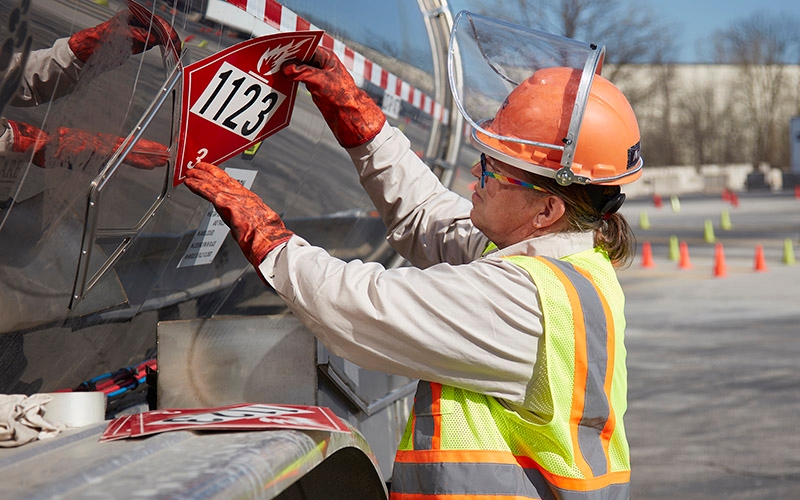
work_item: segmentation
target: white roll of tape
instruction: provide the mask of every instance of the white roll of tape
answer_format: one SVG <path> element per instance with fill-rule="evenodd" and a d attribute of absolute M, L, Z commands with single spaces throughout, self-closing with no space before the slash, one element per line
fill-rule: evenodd
<path fill-rule="evenodd" d="M 102 392 L 77 392 L 47 393 L 53 399 L 44 405 L 45 412 L 43 417 L 49 422 L 55 424 L 60 423 L 68 427 L 80 427 L 105 421 L 106 395 Z"/>

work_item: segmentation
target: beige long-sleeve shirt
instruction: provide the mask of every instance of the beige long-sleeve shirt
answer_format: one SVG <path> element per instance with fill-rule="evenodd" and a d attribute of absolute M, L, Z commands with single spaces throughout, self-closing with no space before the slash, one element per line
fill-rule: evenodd
<path fill-rule="evenodd" d="M 483 256 L 488 239 L 470 223 L 471 202 L 444 187 L 428 167 L 411 151 L 408 139 L 398 130 L 386 125 L 375 139 L 349 151 L 363 185 L 388 227 L 388 241 L 415 266 L 387 269 L 376 263 L 344 262 L 311 245 L 297 235 L 268 254 L 258 270 L 284 300 L 290 309 L 332 352 L 363 367 L 456 386 L 508 400 L 513 404 L 529 408 L 529 386 L 537 356 L 538 338 L 543 334 L 542 315 L 537 289 L 526 271 L 500 257 L 511 255 L 543 255 L 558 258 L 592 248 L 593 233 L 562 233 L 533 238 Z"/>
<path fill-rule="evenodd" d="M 78 82 L 83 64 L 73 53 L 68 44 L 68 38 L 63 38 L 55 41 L 51 47 L 31 52 L 22 73 L 18 89 L 7 105 L 18 107 L 36 106 L 42 103 L 51 101 L 70 93 Z M 0 152 L 11 150 L 13 142 L 12 132 L 4 117 L 0 121 Z M 22 54 L 16 52 L 10 62 L 7 74 L 12 74 L 21 64 Z"/>
<path fill-rule="evenodd" d="M 10 106 L 35 106 L 61 97 L 71 92 L 79 80 L 83 64 L 74 54 L 68 44 L 69 38 L 62 38 L 55 41 L 51 47 L 31 52 L 21 78 L 19 90 L 12 99 Z M 20 62 L 21 54 L 15 54 L 9 72 Z"/>

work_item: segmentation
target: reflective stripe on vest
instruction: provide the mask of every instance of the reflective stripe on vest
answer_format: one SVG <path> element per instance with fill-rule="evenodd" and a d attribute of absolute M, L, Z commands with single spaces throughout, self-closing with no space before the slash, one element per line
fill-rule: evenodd
<path fill-rule="evenodd" d="M 572 463 L 572 476 L 553 472 L 558 468 L 546 454 L 526 453 L 513 453 L 507 443 L 497 449 L 443 449 L 442 444 L 448 442 L 448 436 L 470 432 L 477 433 L 476 443 L 483 434 L 502 434 L 499 422 L 496 429 L 483 429 L 473 423 L 472 429 L 452 428 L 456 419 L 443 419 L 442 402 L 467 394 L 472 405 L 481 398 L 487 402 L 483 417 L 501 404 L 492 398 L 467 391 L 430 382 L 420 382 L 406 435 L 397 454 L 392 481 L 392 500 L 417 500 L 439 498 L 455 500 L 483 498 L 624 499 L 629 497 L 629 471 L 626 442 L 622 450 L 624 466 L 612 470 L 609 458 L 609 442 L 616 429 L 616 418 L 610 399 L 614 362 L 615 330 L 611 308 L 590 273 L 563 261 L 537 257 L 538 268 L 522 265 L 536 281 L 536 273 L 541 273 L 543 264 L 563 286 L 559 300 L 571 308 L 574 330 L 574 366 L 569 367 L 573 372 L 571 407 L 565 409 L 570 442 L 559 441 L 546 424 L 532 430 L 552 439 L 557 449 L 565 449 L 566 456 L 557 459 Z M 520 434 L 502 438 L 517 445 L 526 438 Z M 621 440 L 624 441 L 624 431 L 620 428 Z"/>
<path fill-rule="evenodd" d="M 441 423 L 441 419 L 434 416 L 440 413 L 441 384 L 433 384 L 429 382 L 420 381 L 415 395 L 413 417 L 415 415 L 413 437 L 415 450 L 429 450 L 440 449 Z"/>
<path fill-rule="evenodd" d="M 612 473 L 606 478 L 595 480 L 576 480 L 572 482 L 553 478 L 548 481 L 546 472 L 540 469 L 539 465 L 526 457 L 515 457 L 504 452 L 502 457 L 491 457 L 495 452 L 481 452 L 482 458 L 470 456 L 470 452 L 448 451 L 430 453 L 430 462 L 422 462 L 418 454 L 414 459 L 420 462 L 412 463 L 396 461 L 392 478 L 391 500 L 427 500 L 437 498 L 452 500 L 503 499 L 590 500 L 598 498 L 605 500 L 627 500 L 630 496 L 629 472 Z M 502 459 L 506 456 L 512 456 L 512 463 L 505 463 Z M 566 484 L 562 487 L 553 485 L 553 479 Z M 487 458 L 496 462 L 485 462 Z"/>
<path fill-rule="evenodd" d="M 613 334 L 613 321 L 607 305 L 591 281 L 569 263 L 553 259 L 546 259 L 547 264 L 551 266 L 556 273 L 561 273 L 573 285 L 574 289 L 567 288 L 567 293 L 571 302 L 575 327 L 575 382 L 573 386 L 573 402 L 570 428 L 573 435 L 573 444 L 583 457 L 583 462 L 577 462 L 586 477 L 599 476 L 608 473 L 607 451 L 610 434 L 607 428 L 610 412 L 607 381 L 610 385 L 612 371 L 608 369 L 608 336 Z M 592 470 L 585 470 L 584 463 Z"/>

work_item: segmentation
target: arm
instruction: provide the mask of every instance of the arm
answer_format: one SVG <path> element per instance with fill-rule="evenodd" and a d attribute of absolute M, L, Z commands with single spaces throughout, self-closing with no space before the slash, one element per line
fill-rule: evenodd
<path fill-rule="evenodd" d="M 300 320 L 334 352 L 364 367 L 468 388 L 523 404 L 533 369 L 542 328 L 537 291 L 525 271 L 499 258 L 485 258 L 463 265 L 438 264 L 423 270 L 411 267 L 388 270 L 376 263 L 344 262 L 309 244 L 286 229 L 277 214 L 255 195 L 215 166 L 202 162 L 187 172 L 186 187 L 212 202 L 244 253 L 266 282 L 274 288 Z"/>
<path fill-rule="evenodd" d="M 283 73 L 290 78 L 304 83 L 340 145 L 347 149 L 358 171 L 361 182 L 389 229 L 388 239 L 395 249 L 417 266 L 423 268 L 439 262 L 460 263 L 468 262 L 480 255 L 488 242 L 472 225 L 469 219 L 470 203 L 445 188 L 425 164 L 421 162 L 411 150 L 409 141 L 399 131 L 388 126 L 385 117 L 374 101 L 356 84 L 334 52 L 319 46 L 309 62 L 291 62 L 282 68 Z"/>
<path fill-rule="evenodd" d="M 463 266 L 437 265 L 424 270 L 409 267 L 386 270 L 376 263 L 342 262 L 296 236 L 269 254 L 259 267 L 262 274 L 296 316 L 333 352 L 365 368 L 448 384 L 491 395 L 524 405 L 537 354 L 542 328 L 538 294 L 525 271 L 500 259 L 481 259 Z"/>
<path fill-rule="evenodd" d="M 59 127 L 51 134 L 25 122 L 14 121 L 3 118 L 0 122 L 0 150 L 27 153 L 32 153 L 31 162 L 37 166 L 43 168 L 62 167 L 73 169 L 76 165 L 80 167 L 87 165 L 90 157 L 94 155 L 109 157 L 121 146 L 125 138 L 107 134 L 63 127 Z M 167 165 L 169 157 L 169 151 L 164 145 L 147 139 L 140 139 L 133 150 L 122 160 L 125 164 L 138 168 L 147 170 Z"/>
<path fill-rule="evenodd" d="M 130 55 L 140 53 L 158 45 L 174 50 L 180 50 L 181 39 L 172 26 L 158 16 L 152 16 L 152 26 L 145 25 L 127 9 L 121 11 L 108 20 L 96 26 L 79 31 L 67 38 L 58 39 L 51 47 L 31 52 L 24 68 L 18 91 L 9 103 L 13 106 L 34 106 L 57 99 L 73 91 L 85 64 L 97 53 L 103 53 L 97 58 L 97 62 L 103 69 L 110 69 L 123 63 Z M 10 74 L 19 65 L 22 58 L 18 52 L 14 57 L 6 74 Z M 163 39 L 160 33 L 168 33 L 169 39 Z M 160 26 L 160 30 L 155 28 L 156 24 Z M 123 47 L 127 48 L 120 52 Z"/>
<path fill-rule="evenodd" d="M 474 227 L 469 216 L 472 205 L 469 201 L 444 187 L 426 164 L 411 150 L 409 140 L 397 129 L 385 125 L 380 133 L 371 141 L 359 147 L 348 150 L 359 174 L 360 181 L 388 228 L 387 239 L 395 249 L 417 267 L 424 268 L 439 263 L 461 264 L 469 262 L 480 256 L 489 240 Z"/>
<path fill-rule="evenodd" d="M 83 63 L 75 57 L 69 47 L 67 38 L 56 40 L 52 47 L 31 52 L 21 78 L 18 92 L 12 98 L 9 104 L 18 107 L 35 106 L 58 98 L 71 92 L 78 81 Z M 21 54 L 17 53 L 13 56 L 10 72 L 20 63 Z"/>

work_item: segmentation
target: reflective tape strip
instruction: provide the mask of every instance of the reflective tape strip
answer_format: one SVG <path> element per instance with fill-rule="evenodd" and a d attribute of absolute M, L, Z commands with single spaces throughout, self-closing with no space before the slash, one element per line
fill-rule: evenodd
<path fill-rule="evenodd" d="M 607 361 L 606 376 L 604 386 L 604 392 L 609 402 L 612 402 L 611 391 L 615 368 L 614 363 L 616 359 L 616 329 L 614 321 L 614 316 L 604 294 L 601 291 L 598 295 L 601 301 L 605 314 L 606 321 L 607 343 L 606 347 Z M 608 419 L 601 433 L 601 440 L 605 454 L 609 456 L 610 441 L 616 426 L 616 418 L 614 405 L 610 403 Z M 600 291 L 591 274 L 584 269 L 577 267 L 575 268 Z"/>
<path fill-rule="evenodd" d="M 413 446 L 414 450 L 436 450 L 440 448 L 441 438 L 441 419 L 440 408 L 441 384 L 424 381 L 419 381 L 414 400 Z"/>
<path fill-rule="evenodd" d="M 517 464 L 453 463 L 436 462 L 432 463 L 395 463 L 392 479 L 392 492 L 411 494 L 434 495 L 495 495 L 534 499 L 555 497 L 543 496 L 550 492 L 546 482 L 537 469 L 524 469 Z"/>
<path fill-rule="evenodd" d="M 555 259 L 540 257 L 555 273 L 564 285 L 571 302 L 575 327 L 575 368 L 573 388 L 573 403 L 571 419 L 571 432 L 583 458 L 591 470 L 587 476 L 601 476 L 609 472 L 608 445 L 600 438 L 606 429 L 610 413 L 609 396 L 606 391 L 608 368 L 608 325 L 606 310 L 598 290 L 594 284 L 567 262 Z M 584 473 L 588 472 L 579 462 L 579 466 Z"/>
<path fill-rule="evenodd" d="M 449 462 L 456 463 L 516 464 L 525 469 L 537 469 L 544 478 L 551 484 L 565 490 L 580 491 L 588 491 L 601 489 L 613 484 L 623 484 L 630 481 L 630 469 L 617 471 L 595 478 L 574 478 L 557 475 L 550 472 L 532 458 L 527 456 L 514 455 L 507 451 L 491 450 L 426 450 L 422 451 L 406 450 L 399 450 L 396 455 L 395 463 L 408 463 L 408 464 Z"/>
<path fill-rule="evenodd" d="M 554 485 L 554 481 L 546 479 L 545 474 L 537 467 L 524 467 L 515 463 L 457 462 L 432 461 L 419 463 L 395 462 L 392 480 L 392 499 L 399 500 L 442 498 L 453 500 L 464 498 L 476 499 L 485 497 L 494 499 L 502 498 L 581 500 L 600 498 L 607 500 L 623 500 L 629 498 L 629 473 L 613 474 L 588 481 L 598 486 L 592 489 L 586 488 L 587 484 L 579 484 L 580 489 L 571 489 Z"/>

